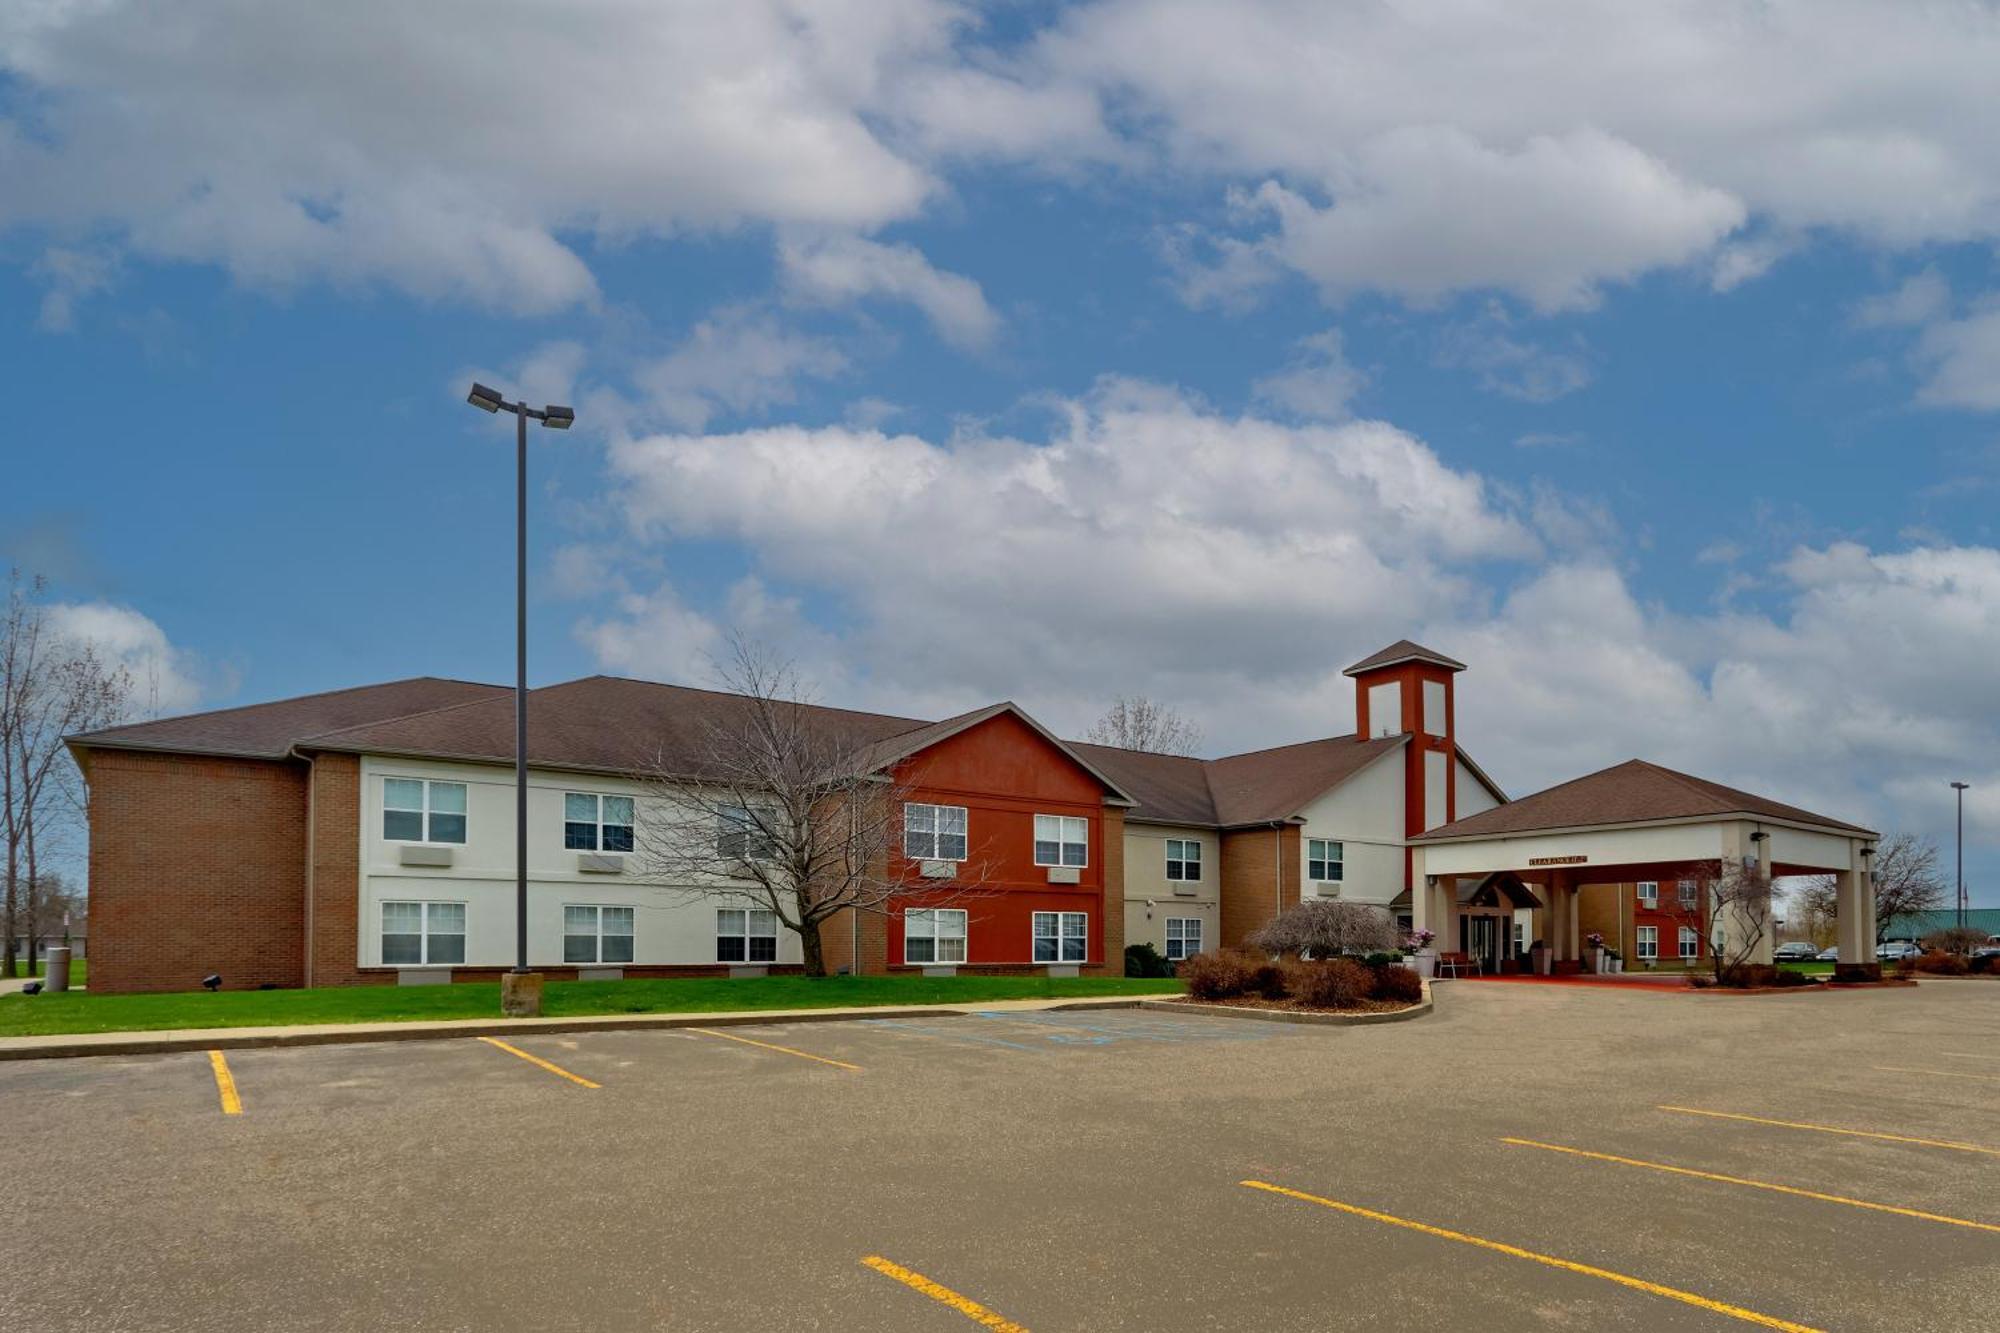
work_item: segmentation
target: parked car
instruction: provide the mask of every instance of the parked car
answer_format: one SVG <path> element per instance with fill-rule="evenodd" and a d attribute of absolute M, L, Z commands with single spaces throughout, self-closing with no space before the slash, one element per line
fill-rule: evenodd
<path fill-rule="evenodd" d="M 1923 949 L 1914 942 L 1899 940 L 1887 942 L 1878 946 L 1877 951 L 1878 960 L 1884 962 L 1899 962 L 1905 959 L 1914 959 L 1923 955 Z"/>
<path fill-rule="evenodd" d="M 1792 941 L 1778 945 L 1773 952 L 1773 961 L 1786 962 L 1811 961 L 1818 957 L 1819 953 L 1809 942 L 1799 941 Z"/>
<path fill-rule="evenodd" d="M 1820 951 L 1814 956 L 1817 961 L 1839 962 L 1839 951 L 1838 946 L 1834 945 Z"/>

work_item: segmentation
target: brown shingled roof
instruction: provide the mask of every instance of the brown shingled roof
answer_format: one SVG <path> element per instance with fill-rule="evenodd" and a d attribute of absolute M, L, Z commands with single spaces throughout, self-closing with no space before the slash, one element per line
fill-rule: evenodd
<path fill-rule="evenodd" d="M 530 763 L 552 767 L 626 773 L 659 770 L 700 777 L 711 729 L 748 710 L 750 700 L 740 695 L 616 677 L 595 676 L 530 690 L 528 705 Z M 312 736 L 301 741 L 304 748 L 507 762 L 514 757 L 514 708 L 510 690 L 498 697 Z M 816 715 L 843 740 L 859 747 L 929 726 L 920 720 L 811 705 Z"/>
<path fill-rule="evenodd" d="M 298 740 L 315 734 L 480 699 L 511 696 L 505 687 L 431 677 L 421 677 L 101 729 L 68 738 L 79 746 L 270 758 L 284 756 Z"/>
<path fill-rule="evenodd" d="M 1070 742 L 1071 748 L 1111 779 L 1138 803 L 1126 816 L 1130 820 L 1212 826 L 1218 822 L 1208 780 L 1208 761 L 1193 757 L 1159 754 L 1090 743 Z"/>
<path fill-rule="evenodd" d="M 1414 841 L 1525 833 L 1557 828 L 1639 823 L 1659 820 L 1734 815 L 1787 820 L 1872 836 L 1871 830 L 1636 759 L 1544 790 L 1430 831 Z"/>
<path fill-rule="evenodd" d="M 1209 783 L 1214 796 L 1218 824 L 1229 826 L 1290 818 L 1322 794 L 1350 778 L 1382 756 L 1407 744 L 1408 735 L 1362 740 L 1350 735 L 1328 738 L 1222 758 L 1209 763 Z"/>
<path fill-rule="evenodd" d="M 1467 670 L 1465 664 L 1407 639 L 1403 639 L 1343 670 L 1343 674 L 1352 676 L 1371 670 L 1410 660 L 1426 661 L 1456 671 Z"/>

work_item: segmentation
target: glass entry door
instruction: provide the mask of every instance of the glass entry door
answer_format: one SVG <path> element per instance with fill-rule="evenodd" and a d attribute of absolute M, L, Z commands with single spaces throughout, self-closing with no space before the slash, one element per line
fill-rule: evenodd
<path fill-rule="evenodd" d="M 1485 973 L 1498 973 L 1501 956 L 1503 935 L 1501 918 L 1487 915 L 1466 915 L 1461 918 L 1462 949 Z"/>

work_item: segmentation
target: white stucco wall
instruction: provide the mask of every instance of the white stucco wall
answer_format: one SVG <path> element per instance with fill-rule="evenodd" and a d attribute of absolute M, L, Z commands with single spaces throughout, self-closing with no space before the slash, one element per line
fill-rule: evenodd
<path fill-rule="evenodd" d="M 1301 811 L 1305 821 L 1300 843 L 1301 864 L 1299 871 L 1302 898 L 1321 896 L 1308 874 L 1311 838 L 1329 838 L 1343 842 L 1344 876 L 1336 896 L 1344 900 L 1387 904 L 1404 889 L 1404 751 L 1396 748 L 1344 783 Z"/>
<path fill-rule="evenodd" d="M 508 767 L 369 757 L 362 758 L 361 896 L 358 962 L 363 966 L 380 966 L 381 904 L 385 901 L 463 902 L 466 906 L 466 967 L 511 966 L 515 960 L 514 775 Z M 563 797 L 568 791 L 634 796 L 641 823 L 650 817 L 638 784 L 600 777 L 529 770 L 529 945 L 531 966 L 562 967 L 562 907 L 568 903 L 634 907 L 634 959 L 629 965 L 715 965 L 715 899 L 690 900 L 666 886 L 639 883 L 635 874 L 586 873 L 578 869 L 578 852 L 563 847 Z M 453 865 L 437 868 L 401 865 L 401 843 L 383 838 L 383 780 L 393 777 L 462 782 L 467 786 L 467 841 L 451 847 Z M 779 927 L 778 962 L 800 962 L 797 936 Z"/>
<path fill-rule="evenodd" d="M 1454 804 L 1455 818 L 1462 819 L 1496 807 L 1500 802 L 1462 759 L 1454 759 Z"/>

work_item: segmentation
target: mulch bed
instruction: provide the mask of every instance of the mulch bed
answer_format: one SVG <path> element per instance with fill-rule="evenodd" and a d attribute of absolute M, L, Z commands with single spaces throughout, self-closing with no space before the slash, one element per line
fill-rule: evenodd
<path fill-rule="evenodd" d="M 1335 1008 L 1309 1005 L 1290 997 L 1280 1000 L 1267 999 L 1260 996 L 1240 996 L 1217 1000 L 1198 1000 L 1191 997 L 1176 997 L 1176 1003 L 1270 1010 L 1344 1014 L 1393 1012 L 1413 1007 L 1403 1002 L 1369 999 L 1350 1006 Z"/>

